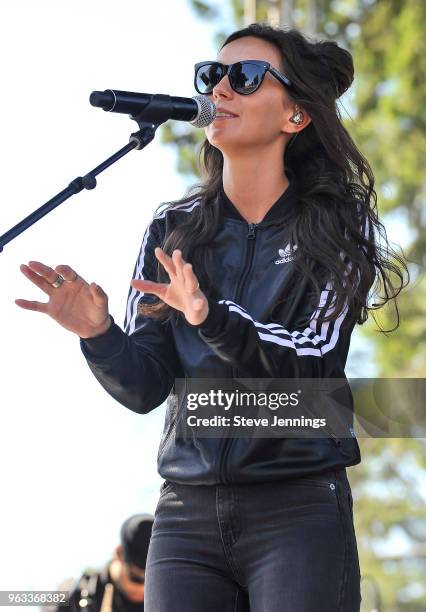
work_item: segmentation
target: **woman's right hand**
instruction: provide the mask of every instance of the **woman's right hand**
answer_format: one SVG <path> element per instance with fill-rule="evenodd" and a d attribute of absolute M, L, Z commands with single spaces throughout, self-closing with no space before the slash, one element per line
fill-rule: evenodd
<path fill-rule="evenodd" d="M 19 269 L 27 278 L 49 296 L 49 302 L 30 301 L 16 298 L 15 303 L 20 307 L 27 310 L 31 310 L 47 314 L 66 329 L 76 334 L 82 338 L 91 338 L 105 333 L 111 325 L 112 321 L 108 311 L 108 296 L 99 286 L 94 283 L 89 284 L 68 265 L 59 265 L 54 269 L 37 261 L 30 261 L 28 266 L 22 264 Z M 66 280 L 56 289 L 52 284 L 57 278 L 59 273 Z"/>

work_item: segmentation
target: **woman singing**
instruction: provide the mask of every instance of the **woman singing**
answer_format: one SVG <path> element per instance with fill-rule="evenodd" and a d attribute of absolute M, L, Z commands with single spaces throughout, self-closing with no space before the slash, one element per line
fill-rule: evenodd
<path fill-rule="evenodd" d="M 401 271 L 374 237 L 383 226 L 378 218 L 373 173 L 341 122 L 335 102 L 353 82 L 354 69 L 351 54 L 332 41 L 312 42 L 296 30 L 281 30 L 262 24 L 253 24 L 228 36 L 215 59 L 195 64 L 195 89 L 215 103 L 218 116 L 206 129 L 201 154 L 203 180 L 184 198 L 158 209 L 144 233 L 129 292 L 123 332 L 108 311 L 108 296 L 96 283 L 88 283 L 67 264 L 51 268 L 35 260 L 20 268 L 27 278 L 49 295 L 49 303 L 15 300 L 20 307 L 43 312 L 80 337 L 81 348 L 93 374 L 112 397 L 131 410 L 145 415 L 168 399 L 166 419 L 158 454 L 158 471 L 164 480 L 156 511 L 146 569 L 145 609 L 149 612 L 354 612 L 360 609 L 360 572 L 353 521 L 352 496 L 345 469 L 362 461 L 353 428 L 345 437 L 211 437 L 176 435 L 182 412 L 182 401 L 175 392 L 175 378 L 343 378 L 352 329 L 368 319 L 368 294 L 377 277 L 385 284 L 382 304 L 396 297 L 404 283 Z M 399 277 L 400 287 L 391 285 L 390 271 Z"/>

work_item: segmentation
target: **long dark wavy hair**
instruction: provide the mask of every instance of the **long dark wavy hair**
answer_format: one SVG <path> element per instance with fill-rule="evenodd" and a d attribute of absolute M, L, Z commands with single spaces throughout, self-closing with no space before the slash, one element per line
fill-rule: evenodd
<path fill-rule="evenodd" d="M 342 123 L 336 101 L 350 86 L 355 75 L 352 55 L 333 41 L 313 41 L 295 29 L 279 29 L 263 23 L 254 23 L 229 35 L 221 47 L 244 36 L 255 36 L 274 45 L 280 52 L 283 72 L 288 75 L 292 85 L 287 91 L 289 98 L 309 113 L 312 121 L 289 140 L 284 153 L 283 168 L 289 168 L 294 172 L 298 196 L 296 213 L 290 223 L 290 246 L 297 245 L 293 273 L 302 275 L 307 283 L 310 297 L 318 303 L 324 283 L 331 279 L 335 292 L 334 308 L 323 321 L 335 320 L 348 304 L 357 323 L 362 324 L 368 319 L 368 311 L 380 308 L 390 300 L 394 300 L 397 322 L 393 328 L 384 332 L 394 331 L 400 325 L 396 297 L 409 281 L 409 273 L 403 257 L 392 250 L 388 243 L 385 229 L 378 217 L 373 173 L 366 159 L 360 152 Z M 200 203 L 166 236 L 162 248 L 170 256 L 174 249 L 180 249 L 185 260 L 191 263 L 204 293 L 216 300 L 227 296 L 220 296 L 215 287 L 215 278 L 211 274 L 209 245 L 222 223 L 218 195 L 222 185 L 223 157 L 221 151 L 204 139 L 199 154 L 202 181 L 193 186 L 181 200 L 167 203 L 166 210 L 200 198 Z M 139 313 L 168 322 L 181 314 L 158 298 L 139 301 Z M 157 282 L 167 283 L 171 280 L 157 259 Z M 287 292 L 275 306 L 291 304 L 292 294 Z M 343 251 L 350 262 L 348 273 L 348 262 L 338 256 Z M 371 295 L 376 295 L 380 302 L 369 303 Z M 404 285 L 405 272 L 408 279 Z"/>

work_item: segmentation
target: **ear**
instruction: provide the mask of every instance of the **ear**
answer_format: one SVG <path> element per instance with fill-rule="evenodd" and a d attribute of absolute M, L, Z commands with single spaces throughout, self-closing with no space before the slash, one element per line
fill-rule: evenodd
<path fill-rule="evenodd" d="M 281 131 L 290 135 L 290 137 L 304 129 L 311 121 L 311 119 L 307 112 L 301 107 L 296 104 L 295 105 L 291 105 L 288 111 L 286 111 L 286 116 L 285 121 L 281 129 Z M 295 116 L 300 115 L 302 119 L 299 123 L 289 120 Z"/>
<path fill-rule="evenodd" d="M 117 545 L 115 549 L 115 558 L 121 561 L 123 561 L 123 550 L 121 545 Z"/>

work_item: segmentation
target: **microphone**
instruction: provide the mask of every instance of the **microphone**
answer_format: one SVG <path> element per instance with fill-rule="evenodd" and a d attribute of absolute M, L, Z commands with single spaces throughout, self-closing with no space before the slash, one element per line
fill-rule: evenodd
<path fill-rule="evenodd" d="M 216 106 L 208 97 L 201 95 L 190 98 L 171 96 L 160 94 L 153 94 L 130 92 L 109 89 L 104 91 L 93 91 L 90 96 L 90 105 L 101 108 L 105 111 L 129 114 L 133 119 L 145 110 L 142 117 L 144 121 L 161 122 L 171 119 L 190 122 L 195 127 L 205 127 L 214 121 L 216 114 Z"/>

